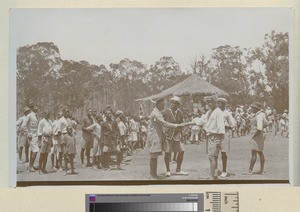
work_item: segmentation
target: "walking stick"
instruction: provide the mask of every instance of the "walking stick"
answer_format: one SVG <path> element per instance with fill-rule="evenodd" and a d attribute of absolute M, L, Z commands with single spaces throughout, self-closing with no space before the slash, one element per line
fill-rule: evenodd
<path fill-rule="evenodd" d="M 208 154 L 208 137 L 206 133 L 206 154 Z"/>
<path fill-rule="evenodd" d="M 230 153 L 230 148 L 231 138 L 229 134 L 228 134 L 229 140 L 228 145 L 228 149 Z M 229 133 L 229 131 L 227 132 Z"/>

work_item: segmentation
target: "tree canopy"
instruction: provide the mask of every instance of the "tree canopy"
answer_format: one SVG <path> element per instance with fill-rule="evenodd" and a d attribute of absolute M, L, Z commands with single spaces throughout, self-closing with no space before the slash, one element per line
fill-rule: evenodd
<path fill-rule="evenodd" d="M 158 93 L 186 79 L 191 73 L 196 74 L 217 87 L 229 93 L 229 104 L 248 104 L 252 101 L 260 101 L 280 111 L 288 108 L 289 74 L 289 42 L 288 33 L 273 31 L 265 35 L 265 41 L 260 46 L 247 49 L 236 46 L 224 45 L 213 48 L 210 57 L 204 55 L 191 61 L 191 69 L 190 74 L 182 71 L 179 64 L 170 56 L 164 56 L 148 67 L 141 62 L 125 58 L 118 63 L 111 63 L 108 68 L 102 64 L 91 64 L 86 61 L 63 60 L 60 56 L 59 49 L 54 43 L 46 42 L 20 47 L 17 52 L 17 100 L 18 116 L 23 107 L 28 105 L 29 101 L 34 101 L 43 109 L 50 110 L 55 114 L 64 106 L 71 108 L 77 117 L 81 118 L 85 110 L 89 107 L 103 109 L 107 105 L 112 105 L 117 108 L 137 113 L 136 104 L 134 100 Z"/>

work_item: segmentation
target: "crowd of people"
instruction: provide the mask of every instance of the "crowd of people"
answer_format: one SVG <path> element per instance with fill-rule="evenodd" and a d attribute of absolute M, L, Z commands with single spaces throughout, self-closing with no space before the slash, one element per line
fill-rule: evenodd
<path fill-rule="evenodd" d="M 180 109 L 181 101 L 179 97 L 175 96 L 170 101 L 170 108 L 165 109 L 165 102 L 163 98 L 155 100 L 155 107 L 151 113 L 147 141 L 149 147 L 150 157 L 150 174 L 152 179 L 160 179 L 170 176 L 170 170 L 169 166 L 171 153 L 174 153 L 173 159 L 177 164 L 176 175 L 188 175 L 188 173 L 181 170 L 181 166 L 184 153 L 184 148 L 182 144 L 193 143 L 198 143 L 202 137 L 207 141 L 206 147 L 210 165 L 210 179 L 212 180 L 228 178 L 227 167 L 227 153 L 230 147 L 230 139 L 236 133 L 237 137 L 249 135 L 251 154 L 251 158 L 248 172 L 246 174 L 253 174 L 253 168 L 257 158 L 257 153 L 260 157 L 260 169 L 256 174 L 263 174 L 265 159 L 263 152 L 264 148 L 264 143 L 266 136 L 266 132 L 272 132 L 273 126 L 275 129 L 275 136 L 279 131 L 279 124 L 281 127 L 281 136 L 285 133 L 288 138 L 288 113 L 286 109 L 280 117 L 275 110 L 271 110 L 268 106 L 265 111 L 260 102 L 254 102 L 249 108 L 238 105 L 234 113 L 227 104 L 227 100 L 223 98 L 217 98 L 217 96 L 212 96 L 205 98 L 205 109 L 197 111 L 193 114 L 184 114 Z M 166 171 L 165 176 L 158 176 L 157 171 L 158 156 L 164 152 Z M 222 165 L 222 171 L 218 171 L 218 157 L 221 153 Z"/>
<path fill-rule="evenodd" d="M 251 106 L 243 105 L 238 105 L 234 108 L 228 105 L 226 107 L 226 112 L 230 114 L 231 119 L 234 124 L 230 131 L 232 138 L 236 137 L 240 137 L 249 135 L 251 124 L 250 126 L 250 122 L 252 115 Z M 288 111 L 289 110 L 285 109 L 282 114 L 277 113 L 276 109 L 272 109 L 267 105 L 264 110 L 262 107 L 262 112 L 264 112 L 266 117 L 266 122 L 268 127 L 264 128 L 265 132 L 269 132 L 270 133 L 274 132 L 275 136 L 281 135 L 279 136 L 288 138 L 289 134 L 289 128 L 288 130 L 289 122 Z M 206 133 L 201 126 L 196 125 L 191 127 L 187 127 L 183 129 L 183 140 L 185 144 L 189 143 L 194 144 L 198 144 L 202 141 L 205 141 L 206 137 Z M 185 122 L 191 121 L 195 122 L 199 121 L 201 117 L 205 117 L 206 113 L 209 109 L 207 105 L 205 108 L 192 113 L 184 114 L 184 118 Z"/>
<path fill-rule="evenodd" d="M 121 165 L 129 161 L 126 157 L 131 155 L 145 146 L 145 141 L 147 134 L 147 122 L 146 117 L 139 118 L 119 110 L 115 111 L 112 107 L 107 106 L 105 110 L 98 114 L 97 109 L 88 109 L 86 117 L 84 117 L 81 123 L 82 139 L 78 140 L 76 134 L 78 130 L 79 123 L 71 116 L 70 111 L 67 107 L 58 112 L 54 120 L 50 120 L 50 111 L 44 111 L 39 119 L 37 114 L 38 110 L 37 106 L 32 102 L 24 110 L 24 116 L 20 117 L 17 122 L 18 163 L 29 163 L 28 170 L 32 172 L 38 171 L 42 174 L 48 174 L 49 172 L 46 167 L 49 154 L 51 155 L 51 171 L 65 171 L 66 174 L 79 174 L 75 171 L 74 160 L 78 146 L 80 149 L 79 153 L 80 157 L 81 167 L 91 167 L 95 169 L 100 169 L 109 170 L 112 166 L 119 170 L 123 169 Z M 33 166 L 39 152 L 39 167 Z M 25 161 L 22 161 L 23 149 L 25 153 Z M 116 160 L 112 160 L 110 156 L 115 156 Z"/>
<path fill-rule="evenodd" d="M 68 174 L 78 174 L 74 165 L 74 159 L 77 153 L 79 155 L 82 168 L 90 167 L 107 171 L 112 169 L 123 170 L 124 164 L 128 164 L 131 156 L 141 149 L 148 148 L 150 157 L 150 180 L 163 179 L 171 176 L 170 162 L 176 163 L 176 175 L 189 175 L 182 168 L 184 158 L 185 144 L 197 144 L 205 140 L 210 166 L 210 179 L 220 179 L 228 177 L 227 168 L 227 154 L 230 144 L 230 137 L 250 135 L 251 151 L 251 158 L 248 174 L 252 174 L 257 155 L 260 155 L 260 174 L 264 173 L 264 156 L 263 151 L 266 132 L 273 132 L 282 136 L 288 137 L 288 113 L 286 109 L 281 116 L 269 107 L 263 108 L 259 102 L 255 102 L 250 107 L 238 105 L 235 110 L 227 105 L 227 99 L 212 96 L 206 97 L 204 110 L 199 110 L 193 113 L 183 113 L 181 97 L 175 96 L 170 99 L 169 107 L 165 109 L 165 99 L 161 98 L 154 101 L 155 106 L 150 117 L 132 115 L 128 112 L 115 109 L 108 105 L 103 111 L 99 111 L 95 108 L 88 109 L 86 115 L 80 123 L 71 116 L 70 110 L 66 107 L 59 111 L 51 121 L 50 111 L 43 111 L 42 118 L 38 117 L 38 106 L 32 102 L 24 110 L 24 115 L 17 120 L 17 137 L 18 163 L 28 163 L 28 172 L 38 171 L 42 174 L 59 171 Z M 158 156 L 163 154 L 166 172 L 163 176 L 157 176 Z M 222 164 L 222 173 L 218 173 L 218 155 L 221 154 Z M 49 155 L 51 159 L 51 171 L 46 167 Z M 35 161 L 39 154 L 39 166 L 35 168 Z M 76 134 L 81 130 L 82 136 Z M 23 160 L 23 150 L 25 154 L 25 160 Z"/>

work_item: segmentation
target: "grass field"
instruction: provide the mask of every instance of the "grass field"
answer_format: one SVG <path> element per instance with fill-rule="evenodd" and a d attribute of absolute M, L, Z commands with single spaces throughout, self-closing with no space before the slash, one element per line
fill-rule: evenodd
<path fill-rule="evenodd" d="M 230 151 L 228 154 L 228 171 L 230 175 L 227 180 L 289 180 L 288 149 L 289 142 L 287 138 L 275 137 L 274 133 L 268 133 L 265 143 L 265 148 L 264 152 L 266 160 L 265 165 L 265 173 L 262 175 L 244 175 L 243 173 L 247 172 L 251 156 L 248 137 L 246 136 L 231 139 Z M 149 154 L 147 150 L 140 150 L 130 157 L 131 161 L 127 165 L 123 165 L 124 170 L 115 170 L 105 171 L 101 169 L 97 170 L 90 168 L 81 168 L 80 163 L 79 154 L 76 155 L 75 162 L 75 168 L 79 175 L 68 175 L 66 177 L 64 172 L 52 172 L 43 176 L 37 171 L 33 173 L 29 173 L 26 169 L 27 164 L 18 164 L 17 169 L 18 172 L 17 177 L 17 181 L 90 181 L 123 180 L 149 180 Z M 181 176 L 175 175 L 176 164 L 171 164 L 171 176 L 168 180 L 209 180 L 209 161 L 206 153 L 205 142 L 201 142 L 199 145 L 195 144 L 189 144 L 185 145 L 185 152 L 182 170 L 189 172 L 189 176 Z M 165 168 L 163 156 L 160 156 L 158 160 L 158 174 L 164 174 Z M 77 132 L 77 152 L 80 152 L 81 133 Z M 254 172 L 259 170 L 259 156 L 254 168 Z M 50 155 L 48 158 L 47 170 L 51 171 Z M 219 156 L 219 168 L 221 171 L 221 160 Z M 37 157 L 35 166 L 38 166 L 38 159 Z"/>

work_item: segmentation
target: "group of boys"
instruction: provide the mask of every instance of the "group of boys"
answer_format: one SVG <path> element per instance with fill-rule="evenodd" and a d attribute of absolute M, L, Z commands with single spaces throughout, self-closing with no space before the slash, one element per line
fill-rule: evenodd
<path fill-rule="evenodd" d="M 42 119 L 39 119 L 37 114 L 38 110 L 37 106 L 32 101 L 24 110 L 24 115 L 17 121 L 18 147 L 18 151 L 19 163 L 23 163 L 22 158 L 23 148 L 25 151 L 26 160 L 24 162 L 29 164 L 28 169 L 31 173 L 38 170 L 42 174 L 49 174 L 46 168 L 48 155 L 51 154 L 52 171 L 64 171 L 68 174 L 77 174 L 74 170 L 74 160 L 76 153 L 76 139 L 75 139 L 77 123 L 71 117 L 69 109 L 65 108 L 57 114 L 53 123 L 50 119 L 50 113 L 47 111 L 43 113 Z M 136 150 L 144 147 L 144 142 L 147 126 L 147 120 L 142 120 L 141 124 L 131 116 L 127 116 L 120 110 L 115 112 L 109 105 L 102 114 L 98 114 L 96 109 L 88 109 L 87 114 L 82 121 L 82 139 L 80 153 L 81 167 L 92 167 L 96 169 L 110 170 L 111 155 L 116 155 L 117 170 L 122 170 L 121 165 L 126 156 L 132 154 Z M 39 168 L 33 166 L 39 152 Z M 71 168 L 68 167 L 68 163 L 70 163 Z"/>
<path fill-rule="evenodd" d="M 228 174 L 226 170 L 227 166 L 227 153 L 229 149 L 230 135 L 230 130 L 235 127 L 234 119 L 231 114 L 226 108 L 227 100 L 224 98 L 219 98 L 216 96 L 211 96 L 206 98 L 206 103 L 209 108 L 205 115 L 198 119 L 191 122 L 183 122 L 182 113 L 179 108 L 180 104 L 180 98 L 175 96 L 170 100 L 171 104 L 170 109 L 165 110 L 164 107 L 165 103 L 163 98 L 157 99 L 155 102 L 155 107 L 150 116 L 150 122 L 147 139 L 147 146 L 149 147 L 150 159 L 150 179 L 160 179 L 164 176 L 157 176 L 157 158 L 164 152 L 166 171 L 165 176 L 170 177 L 170 171 L 169 167 L 170 157 L 170 152 L 179 152 L 180 157 L 177 158 L 177 167 L 176 174 L 182 174 L 186 175 L 189 173 L 181 171 L 181 165 L 182 163 L 184 150 L 182 144 L 182 128 L 190 125 L 194 126 L 198 126 L 204 129 L 207 137 L 207 151 L 210 164 L 210 179 L 213 180 L 227 178 Z M 263 123 L 265 118 L 260 102 L 256 102 L 251 105 L 252 111 L 254 113 L 250 121 L 251 129 L 251 137 L 250 135 L 252 156 L 248 174 L 252 174 L 252 170 L 256 160 L 256 155 L 259 154 L 261 163 L 261 168 L 259 173 L 263 174 L 264 164 L 264 158 L 263 151 L 265 135 L 263 128 Z M 219 175 L 217 167 L 218 157 L 221 151 L 222 167 L 222 172 L 220 176 Z"/>
<path fill-rule="evenodd" d="M 174 96 L 170 102 L 170 107 L 165 110 L 165 102 L 163 97 L 155 101 L 155 106 L 150 116 L 150 123 L 149 128 L 147 121 L 139 123 L 125 114 L 121 110 L 115 112 L 111 107 L 107 107 L 102 114 L 97 114 L 97 109 L 88 109 L 86 117 L 82 120 L 82 143 L 80 151 L 81 167 L 91 167 L 98 169 L 110 170 L 111 155 L 116 155 L 116 169 L 122 170 L 121 164 L 124 163 L 125 157 L 132 154 L 132 150 L 145 147 L 143 138 L 147 138 L 146 145 L 149 149 L 150 155 L 150 175 L 151 179 L 160 179 L 161 177 L 157 175 L 157 159 L 164 151 L 164 159 L 166 170 L 164 177 L 171 177 L 170 164 L 172 151 L 176 156 L 176 175 L 187 175 L 189 174 L 181 169 L 184 157 L 183 134 L 182 129 L 187 126 L 197 126 L 203 129 L 206 134 L 207 142 L 207 151 L 210 164 L 210 179 L 227 178 L 227 153 L 229 149 L 230 133 L 236 124 L 231 112 L 226 109 L 227 100 L 216 96 L 205 97 L 206 103 L 209 109 L 204 115 L 190 122 L 184 122 L 183 114 L 181 110 L 181 100 L 178 96 Z M 39 121 L 37 115 L 38 107 L 32 102 L 24 110 L 24 115 L 17 121 L 18 133 L 18 151 L 19 161 L 21 164 L 23 148 L 25 151 L 25 163 L 29 163 L 28 169 L 31 173 L 39 169 L 39 172 L 45 174 L 49 173 L 46 168 L 48 155 L 51 154 L 52 171 L 61 171 L 65 170 L 66 174 L 71 170 L 70 174 L 78 174 L 74 170 L 74 158 L 76 154 L 76 142 L 75 137 L 77 123 L 71 117 L 69 109 L 65 108 L 56 115 L 56 119 L 52 122 L 48 111 L 43 113 L 43 118 Z M 261 169 L 258 173 L 262 174 L 264 171 L 264 162 L 265 160 L 263 152 L 264 147 L 266 114 L 262 111 L 262 106 L 258 101 L 251 105 L 250 127 L 251 159 L 248 174 L 251 174 L 258 154 L 260 158 Z M 222 162 L 222 173 L 218 177 L 218 158 L 220 151 Z M 38 153 L 40 153 L 39 160 L 39 168 L 33 167 Z M 66 165 L 70 163 L 71 169 Z"/>
<path fill-rule="evenodd" d="M 29 163 L 27 171 L 34 172 L 38 170 L 42 174 L 49 174 L 46 167 L 49 153 L 51 155 L 52 169 L 55 171 L 59 170 L 63 172 L 63 168 L 67 172 L 67 164 L 70 163 L 70 174 L 77 174 L 74 170 L 74 164 L 73 160 L 76 153 L 76 149 L 75 130 L 73 129 L 75 125 L 74 121 L 70 119 L 70 112 L 68 108 L 63 109 L 63 113 L 58 113 L 56 119 L 52 122 L 50 119 L 50 112 L 46 110 L 43 114 L 43 118 L 39 120 L 37 113 L 39 108 L 32 102 L 24 110 L 24 115 L 17 121 L 18 143 L 18 149 L 19 163 L 23 163 L 22 156 L 23 149 L 25 148 L 25 156 L 26 158 L 25 163 Z M 39 167 L 34 166 L 38 154 L 39 152 Z M 61 164 L 64 158 L 65 165 Z M 56 158 L 56 165 L 54 162 Z"/>

